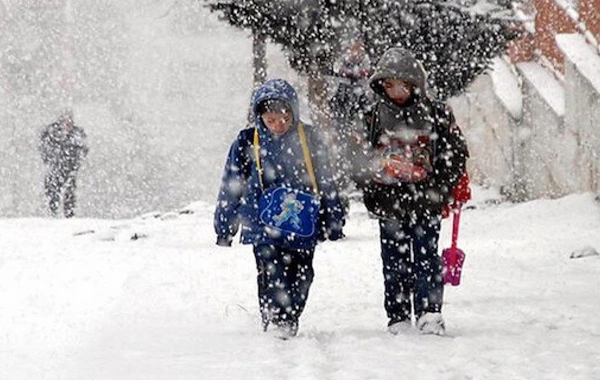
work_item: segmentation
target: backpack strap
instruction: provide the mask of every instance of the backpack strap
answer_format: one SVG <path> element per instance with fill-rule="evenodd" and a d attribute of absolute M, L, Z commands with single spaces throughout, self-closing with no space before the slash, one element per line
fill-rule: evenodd
<path fill-rule="evenodd" d="M 310 154 L 306 138 L 304 127 L 302 123 L 299 123 L 298 128 L 298 132 L 300 136 L 306 166 L 313 186 L 314 195 L 318 195 L 319 193 L 318 187 Z"/>
<path fill-rule="evenodd" d="M 319 192 L 315 174 L 307 142 L 303 123 L 300 122 L 298 125 L 298 131 L 302 147 L 305 162 L 311 181 L 315 195 L 319 195 Z M 253 146 L 255 155 L 261 188 L 264 190 L 264 185 L 262 177 L 263 174 L 260 157 L 260 143 L 259 138 L 258 127 L 255 126 L 253 142 Z"/>
<path fill-rule="evenodd" d="M 260 156 L 260 148 L 259 137 L 258 128 L 256 125 L 254 128 L 253 147 L 256 161 L 259 180 L 261 188 L 262 189 L 264 190 L 264 186 L 262 176 L 262 170 Z"/>

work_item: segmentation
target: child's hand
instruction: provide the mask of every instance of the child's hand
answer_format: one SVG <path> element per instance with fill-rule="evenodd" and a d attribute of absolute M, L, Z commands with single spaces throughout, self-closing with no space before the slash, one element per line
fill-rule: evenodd
<path fill-rule="evenodd" d="M 471 194 L 470 181 L 467 172 L 464 172 L 458 183 L 453 190 L 453 195 L 454 201 L 461 204 L 465 203 L 471 199 Z"/>

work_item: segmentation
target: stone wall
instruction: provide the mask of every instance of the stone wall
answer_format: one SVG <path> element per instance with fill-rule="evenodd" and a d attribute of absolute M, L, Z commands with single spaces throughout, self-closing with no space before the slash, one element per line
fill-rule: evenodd
<path fill-rule="evenodd" d="M 491 186 L 502 187 L 512 183 L 513 177 L 514 160 L 513 143 L 514 130 L 516 122 L 500 99 L 495 95 L 491 77 L 488 74 L 477 79 L 472 85 L 468 94 L 449 101 L 455 112 L 458 124 L 464 133 L 469 144 L 470 158 L 468 162 L 468 168 L 470 176 L 474 182 Z"/>
<path fill-rule="evenodd" d="M 576 175 L 580 178 L 580 190 L 586 191 L 591 190 L 598 191 L 600 187 L 600 57 L 586 42 L 580 35 L 561 35 L 556 38 L 565 56 L 565 106 L 568 111 L 565 115 L 565 128 L 567 132 L 573 135 L 578 144 Z"/>
<path fill-rule="evenodd" d="M 515 200 L 524 200 L 545 197 L 553 198 L 575 192 L 590 191 L 600 193 L 600 57 L 593 47 L 580 34 L 558 35 L 557 41 L 564 58 L 565 72 L 563 78 L 557 79 L 554 72 L 534 62 L 526 62 L 511 66 L 505 62 L 496 62 L 493 72 L 478 79 L 465 95 L 451 101 L 459 122 L 463 127 L 471 152 L 469 167 L 474 182 L 499 186 L 505 194 Z M 514 100 L 520 95 L 522 100 L 519 107 L 508 104 L 508 100 Z M 500 86 L 512 81 L 518 84 L 517 90 Z M 512 67 L 509 72 L 503 66 Z"/>

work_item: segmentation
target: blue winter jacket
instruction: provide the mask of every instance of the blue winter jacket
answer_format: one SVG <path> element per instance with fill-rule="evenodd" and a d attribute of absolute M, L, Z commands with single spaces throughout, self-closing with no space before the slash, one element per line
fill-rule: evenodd
<path fill-rule="evenodd" d="M 223 175 L 214 217 L 214 223 L 218 245 L 230 245 L 241 224 L 241 243 L 246 244 L 270 244 L 278 246 L 285 246 L 283 241 L 267 233 L 264 224 L 259 221 L 258 212 L 259 198 L 263 192 L 258 173 L 253 145 L 255 127 L 259 129 L 260 157 L 263 173 L 262 179 L 265 190 L 271 187 L 285 186 L 314 194 L 309 174 L 307 170 L 298 129 L 299 119 L 299 109 L 297 95 L 293 87 L 282 79 L 268 81 L 255 92 L 252 101 L 256 124 L 241 131 L 230 148 Z M 327 147 L 323 138 L 314 127 L 304 124 L 304 128 L 318 186 L 321 203 L 318 233 L 312 238 L 303 242 L 301 248 L 312 249 L 320 239 L 338 240 L 342 235 L 342 227 L 344 223 L 344 215 L 333 180 Z M 286 102 L 292 110 L 293 116 L 292 127 L 281 136 L 274 136 L 266 127 L 256 109 L 259 103 L 271 99 L 278 99 Z"/>

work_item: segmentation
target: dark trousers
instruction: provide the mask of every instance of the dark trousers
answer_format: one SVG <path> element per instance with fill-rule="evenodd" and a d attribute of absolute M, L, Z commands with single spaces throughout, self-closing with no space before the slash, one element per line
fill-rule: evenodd
<path fill-rule="evenodd" d="M 257 277 L 259 305 L 265 329 L 270 321 L 277 325 L 292 324 L 297 326 L 297 322 L 305 307 L 310 287 L 314 277 L 314 271 L 312 265 L 314 249 L 306 250 L 292 250 L 270 245 L 255 245 L 254 251 L 258 273 Z"/>
<path fill-rule="evenodd" d="M 76 171 L 68 171 L 56 169 L 52 169 L 47 172 L 44 183 L 45 187 L 45 193 L 47 198 L 50 211 L 53 215 L 56 215 L 60 206 L 61 196 L 63 194 L 63 205 L 64 215 L 68 218 L 74 216 L 76 181 Z"/>
<path fill-rule="evenodd" d="M 441 259 L 437 252 L 440 227 L 440 217 L 413 217 L 406 221 L 386 220 L 380 220 L 380 238 L 381 244 L 385 290 L 385 308 L 391 323 L 410 319 L 411 311 L 410 294 L 414 294 L 414 311 L 417 318 L 426 312 L 441 312 L 443 297 L 443 284 Z"/>

